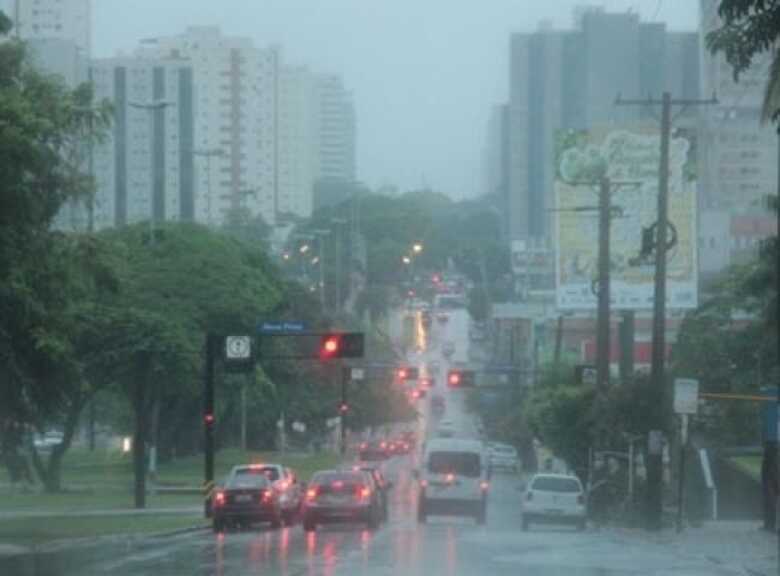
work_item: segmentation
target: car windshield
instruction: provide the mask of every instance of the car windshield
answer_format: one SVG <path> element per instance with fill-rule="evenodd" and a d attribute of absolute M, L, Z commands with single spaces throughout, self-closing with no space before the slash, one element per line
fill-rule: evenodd
<path fill-rule="evenodd" d="M 777 574 L 780 521 L 780 0 L 0 0 L 0 576 L 320 574 L 475 576 L 504 575 Z M 363 466 L 381 469 L 385 484 L 377 486 Z"/>
<path fill-rule="evenodd" d="M 576 479 L 550 476 L 538 476 L 533 481 L 531 488 L 535 490 L 551 492 L 570 493 L 578 493 L 582 491 L 581 485 Z"/>
<path fill-rule="evenodd" d="M 479 477 L 481 472 L 480 461 L 479 455 L 471 452 L 431 452 L 428 457 L 428 472 L 436 474 L 448 474 L 450 473 L 472 478 Z"/>

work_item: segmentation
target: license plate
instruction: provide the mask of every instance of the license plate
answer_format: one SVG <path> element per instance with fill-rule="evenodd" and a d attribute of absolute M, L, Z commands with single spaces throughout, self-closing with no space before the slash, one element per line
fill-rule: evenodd
<path fill-rule="evenodd" d="M 252 499 L 251 495 L 237 495 L 236 498 L 236 502 L 242 503 L 245 502 L 250 502 Z"/>

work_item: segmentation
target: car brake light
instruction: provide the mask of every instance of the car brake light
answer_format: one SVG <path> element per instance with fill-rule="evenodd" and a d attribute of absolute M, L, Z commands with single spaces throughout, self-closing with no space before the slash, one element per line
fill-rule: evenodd
<path fill-rule="evenodd" d="M 263 503 L 267 503 L 271 502 L 273 498 L 273 493 L 269 490 L 262 492 L 261 500 Z"/>
<path fill-rule="evenodd" d="M 489 483 L 486 481 L 481 481 L 480 484 L 480 489 L 483 491 L 487 491 L 489 487 Z"/>
<path fill-rule="evenodd" d="M 278 488 L 280 491 L 284 491 L 288 489 L 289 485 L 290 484 L 286 481 L 282 481 L 278 483 Z"/>
<path fill-rule="evenodd" d="M 309 488 L 306 493 L 306 497 L 307 501 L 312 501 L 316 499 L 318 495 L 318 490 L 315 488 Z"/>
<path fill-rule="evenodd" d="M 371 496 L 371 492 L 370 488 L 366 487 L 359 487 L 358 492 L 359 499 L 366 500 Z"/>
<path fill-rule="evenodd" d="M 450 484 L 454 482 L 455 478 L 455 475 L 452 473 L 448 473 L 445 477 L 445 481 Z"/>
<path fill-rule="evenodd" d="M 384 449 L 385 448 L 387 447 L 387 443 L 386 442 L 382 442 L 380 445 L 380 447 Z"/>
<path fill-rule="evenodd" d="M 332 485 L 335 490 L 339 490 L 344 487 L 342 486 L 344 485 L 343 481 L 338 480 L 333 482 Z"/>
<path fill-rule="evenodd" d="M 220 491 L 221 492 L 216 492 L 214 500 L 216 505 L 223 505 L 225 502 L 225 493 Z"/>
<path fill-rule="evenodd" d="M 533 498 L 533 492 L 529 491 L 528 491 L 526 496 L 526 500 L 529 501 L 531 501 Z"/>

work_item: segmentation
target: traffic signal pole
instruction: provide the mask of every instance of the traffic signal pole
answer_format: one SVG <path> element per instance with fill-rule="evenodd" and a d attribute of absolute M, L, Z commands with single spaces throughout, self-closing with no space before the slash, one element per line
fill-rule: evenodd
<path fill-rule="evenodd" d="M 205 510 L 206 516 L 210 517 L 210 493 L 214 484 L 214 451 L 215 447 L 214 434 L 215 417 L 214 412 L 214 373 L 217 337 L 214 333 L 208 332 L 206 336 L 205 351 L 204 384 L 204 404 L 203 409 L 204 431 L 204 453 L 205 457 L 204 476 Z"/>

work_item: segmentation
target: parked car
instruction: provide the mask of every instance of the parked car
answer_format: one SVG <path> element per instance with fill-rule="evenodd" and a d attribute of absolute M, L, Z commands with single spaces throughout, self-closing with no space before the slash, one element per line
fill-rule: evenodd
<path fill-rule="evenodd" d="M 256 473 L 250 466 L 234 468 L 224 484 L 214 493 L 212 508 L 212 523 L 214 532 L 220 532 L 231 526 L 248 525 L 258 522 L 269 522 L 273 528 L 279 528 L 282 524 L 282 513 L 277 494 L 268 478 L 263 473 Z"/>
<path fill-rule="evenodd" d="M 544 523 L 575 524 L 580 531 L 586 527 L 586 509 L 585 494 L 580 480 L 575 476 L 560 474 L 545 474 L 535 474 L 528 484 L 522 502 L 522 530 L 527 530 L 532 523 Z"/>
<path fill-rule="evenodd" d="M 499 469 L 506 470 L 510 470 L 516 473 L 519 469 L 519 460 L 517 451 L 513 446 L 501 443 L 489 443 L 488 448 L 491 467 L 495 470 Z"/>
<path fill-rule="evenodd" d="M 271 483 L 277 494 L 282 515 L 283 522 L 288 525 L 295 523 L 299 515 L 303 497 L 303 488 L 296 475 L 292 470 L 280 464 L 271 463 L 249 464 L 249 472 L 257 474 L 263 474 Z M 247 467 L 238 467 L 243 470 Z"/>
<path fill-rule="evenodd" d="M 381 497 L 370 473 L 361 471 L 346 471 L 330 470 L 315 473 L 309 484 L 303 506 L 303 529 L 308 532 L 315 531 L 318 525 L 339 522 L 363 522 L 370 530 L 379 527 L 382 516 L 382 508 Z"/>
<path fill-rule="evenodd" d="M 478 524 L 484 524 L 486 520 L 487 500 L 489 484 L 489 469 L 482 442 L 473 440 L 459 439 L 433 439 L 428 442 L 423 459 L 422 469 L 414 471 L 419 480 L 418 511 L 418 522 L 425 523 L 429 515 L 462 515 L 474 517 Z"/>

